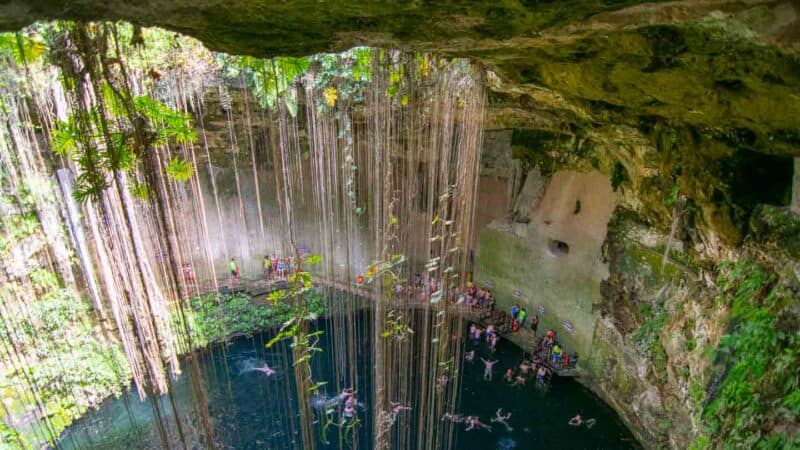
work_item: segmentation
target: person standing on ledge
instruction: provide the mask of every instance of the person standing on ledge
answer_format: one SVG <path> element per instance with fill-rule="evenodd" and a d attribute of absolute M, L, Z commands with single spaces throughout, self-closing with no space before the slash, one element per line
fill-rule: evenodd
<path fill-rule="evenodd" d="M 231 258 L 229 263 L 229 267 L 231 275 L 232 284 L 238 279 L 239 275 L 239 269 L 237 263 L 235 262 L 235 258 Z"/>
<path fill-rule="evenodd" d="M 519 323 L 519 327 L 522 328 L 524 325 L 525 320 L 527 316 L 527 311 L 523 308 L 518 312 L 518 315 L 517 319 Z"/>
<path fill-rule="evenodd" d="M 272 263 L 268 255 L 264 255 L 263 265 L 264 275 L 265 279 L 269 279 L 271 278 L 272 268 Z"/>

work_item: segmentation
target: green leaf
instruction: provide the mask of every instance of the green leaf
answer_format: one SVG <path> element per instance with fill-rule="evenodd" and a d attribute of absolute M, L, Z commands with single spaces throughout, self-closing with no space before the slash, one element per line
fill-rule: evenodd
<path fill-rule="evenodd" d="M 170 162 L 166 168 L 166 174 L 175 181 L 180 182 L 184 182 L 188 181 L 194 172 L 194 169 L 189 161 L 176 157 L 174 157 Z"/>
<path fill-rule="evenodd" d="M 322 262 L 322 256 L 320 255 L 312 255 L 308 257 L 305 259 L 306 264 L 313 265 L 317 264 Z"/>

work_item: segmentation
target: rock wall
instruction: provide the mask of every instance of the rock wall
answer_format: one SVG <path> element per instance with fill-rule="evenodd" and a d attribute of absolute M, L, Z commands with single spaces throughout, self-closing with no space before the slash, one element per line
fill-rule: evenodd
<path fill-rule="evenodd" d="M 517 303 L 532 315 L 538 314 L 542 328 L 556 329 L 568 349 L 578 351 L 579 355 L 589 356 L 595 322 L 594 305 L 600 303 L 600 283 L 607 275 L 607 267 L 601 260 L 601 249 L 608 222 L 615 205 L 615 197 L 608 179 L 598 172 L 583 173 L 572 171 L 559 171 L 549 180 L 542 196 L 524 196 L 527 187 L 538 184 L 533 170 L 529 175 L 519 199 L 525 199 L 532 203 L 525 208 L 529 212 L 524 222 L 519 216 L 514 223 L 499 219 L 481 231 L 475 278 L 479 283 L 493 286 L 498 298 L 497 307 L 508 310 L 512 303 Z"/>
<path fill-rule="evenodd" d="M 794 213 L 800 214 L 800 157 L 796 157 L 798 158 L 794 158 L 794 173 L 793 190 L 793 194 L 791 208 Z"/>
<path fill-rule="evenodd" d="M 710 143 L 682 129 L 659 124 L 654 127 L 597 127 L 586 139 L 564 131 L 514 130 L 511 151 L 528 173 L 505 219 L 496 220 L 481 231 L 476 280 L 493 285 L 502 309 L 519 302 L 533 315 L 541 307 L 542 327 L 556 329 L 568 350 L 579 351 L 579 379 L 618 411 L 646 448 L 687 448 L 705 440 L 708 407 L 726 378 L 725 368 L 716 364 L 722 343 L 731 326 L 731 298 L 718 281 L 731 260 L 753 258 L 791 289 L 800 289 L 800 221 L 789 209 L 792 187 L 791 160 L 760 156 L 736 147 Z M 564 330 L 563 321 L 570 321 L 574 332 Z M 553 248 L 551 241 L 563 242 Z"/>

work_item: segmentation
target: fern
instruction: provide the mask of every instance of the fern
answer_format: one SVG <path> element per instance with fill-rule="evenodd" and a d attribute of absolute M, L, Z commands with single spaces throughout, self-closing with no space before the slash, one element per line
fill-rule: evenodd
<path fill-rule="evenodd" d="M 176 157 L 174 157 L 170 162 L 166 168 L 166 174 L 172 179 L 177 182 L 185 182 L 189 180 L 194 173 L 194 169 L 191 164 L 187 160 Z"/>

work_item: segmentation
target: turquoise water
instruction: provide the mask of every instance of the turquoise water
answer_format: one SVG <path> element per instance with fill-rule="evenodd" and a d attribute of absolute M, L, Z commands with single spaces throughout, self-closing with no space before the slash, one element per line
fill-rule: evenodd
<path fill-rule="evenodd" d="M 478 416 L 481 421 L 493 426 L 492 431 L 479 430 L 467 431 L 464 423 L 456 426 L 451 448 L 468 450 L 557 449 L 614 449 L 639 448 L 638 444 L 613 410 L 572 379 L 556 377 L 547 391 L 535 388 L 532 379 L 522 388 L 511 387 L 502 379 L 505 369 L 519 364 L 523 356 L 522 351 L 508 341 L 501 341 L 493 353 L 483 344 L 467 344 L 467 350 L 476 350 L 474 363 L 465 362 L 458 414 Z M 295 385 L 288 346 L 283 343 L 267 351 L 264 345 L 273 334 L 269 332 L 217 346 L 203 353 L 200 362 L 201 382 L 208 397 L 208 412 L 212 422 L 215 449 L 302 449 Z M 59 447 L 67 449 L 165 449 L 158 424 L 163 424 L 163 433 L 172 448 L 183 448 L 175 418 L 180 418 L 183 440 L 188 448 L 206 448 L 200 442 L 201 426 L 194 409 L 188 381 L 191 374 L 185 373 L 173 384 L 173 400 L 163 397 L 154 402 L 140 401 L 134 391 L 118 399 L 110 399 L 69 428 L 62 437 Z M 311 399 L 310 403 L 321 410 L 337 404 L 336 397 L 343 386 L 357 386 L 360 424 L 353 427 L 324 426 L 324 415 L 321 411 L 316 414 L 315 428 L 319 449 L 371 448 L 372 417 L 369 409 L 371 388 L 370 331 L 366 321 L 361 321 L 356 335 L 357 354 L 362 355 L 354 370 L 341 370 L 347 361 L 333 362 L 335 355 L 330 351 L 333 326 L 327 319 L 316 322 L 316 327 L 325 331 L 321 344 L 324 352 L 314 359 L 313 370 L 315 379 L 328 381 L 327 391 Z M 498 359 L 492 382 L 484 381 L 481 357 Z M 595 427 L 571 427 L 567 421 L 577 413 L 596 420 Z M 508 422 L 512 430 L 490 421 L 498 407 L 513 414 Z M 269 376 L 255 369 L 266 364 L 277 372 Z M 162 421 L 154 420 L 158 413 Z"/>

